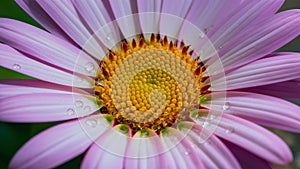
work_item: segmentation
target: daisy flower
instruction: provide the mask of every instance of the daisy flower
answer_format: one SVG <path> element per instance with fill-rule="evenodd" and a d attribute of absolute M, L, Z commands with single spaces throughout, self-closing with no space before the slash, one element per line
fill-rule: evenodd
<path fill-rule="evenodd" d="M 35 27 L 19 21 L 5 18 L 0 18 L 0 50 L 1 66 L 35 78 L 37 80 L 0 80 L 0 120 L 10 122 L 48 122 L 61 121 L 62 123 L 47 129 L 31 139 L 15 154 L 10 163 L 10 168 L 53 168 L 85 152 L 80 168 L 136 169 L 145 168 L 177 169 L 222 168 L 271 168 L 272 163 L 287 164 L 293 160 L 292 154 L 285 142 L 264 127 L 270 127 L 295 132 L 300 132 L 300 107 L 283 99 L 300 99 L 299 87 L 300 71 L 300 54 L 291 52 L 283 53 L 273 52 L 299 35 L 300 13 L 298 9 L 276 13 L 285 0 L 185 0 L 92 0 L 88 1 L 78 0 L 50 1 L 40 0 L 17 0 L 18 5 L 43 26 L 47 31 Z"/>

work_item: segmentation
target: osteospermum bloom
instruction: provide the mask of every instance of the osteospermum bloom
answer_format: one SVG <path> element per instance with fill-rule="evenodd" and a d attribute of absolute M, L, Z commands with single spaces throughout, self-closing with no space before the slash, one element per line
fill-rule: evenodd
<path fill-rule="evenodd" d="M 273 52 L 299 35 L 300 10 L 291 10 L 275 14 L 282 4 L 284 0 L 229 0 L 225 1 L 193 0 L 183 1 L 179 0 L 149 1 L 112 0 L 106 1 L 97 0 L 85 1 L 80 0 L 52 1 L 39 0 L 35 1 L 17 0 L 18 4 L 48 31 L 11 19 L 0 18 L 0 50 L 1 66 L 33 77 L 39 80 L 1 80 L 0 88 L 1 92 L 0 117 L 1 121 L 18 122 L 40 122 L 65 121 L 60 124 L 50 128 L 29 140 L 16 154 L 11 161 L 10 168 L 51 168 L 59 165 L 86 151 L 81 168 L 258 168 L 270 168 L 270 163 L 287 164 L 292 161 L 292 155 L 287 145 L 277 136 L 259 125 L 296 132 L 300 131 L 299 107 L 283 99 L 299 99 L 300 57 L 299 53 L 279 53 Z"/>

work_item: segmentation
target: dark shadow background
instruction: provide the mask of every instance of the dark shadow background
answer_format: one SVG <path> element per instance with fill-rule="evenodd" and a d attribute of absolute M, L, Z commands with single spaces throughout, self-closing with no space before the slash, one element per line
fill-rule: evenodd
<path fill-rule="evenodd" d="M 0 122 L 0 168 L 6 168 L 9 162 L 12 157 L 21 146 L 29 139 L 43 130 L 58 123 L 40 123 L 30 124 L 10 123 Z M 20 8 L 16 4 L 13 0 L 0 0 L 0 17 L 12 18 L 18 20 L 31 24 L 41 28 L 43 28 L 37 23 Z M 288 166 L 276 166 L 277 169 L 295 169 L 300 168 L 300 135 L 295 133 L 286 132 L 277 130 L 273 130 L 288 143 L 292 150 L 295 158 L 294 162 Z M 0 67 L 0 79 L 5 79 L 16 78 L 26 79 L 31 78 L 4 68 Z M 279 50 L 277 51 L 289 51 L 300 52 L 300 36 Z M 56 168 L 64 169 L 69 168 L 79 168 L 82 156 L 80 156 Z M 300 0 L 287 0 L 281 10 L 300 8 Z M 300 101 L 293 101 L 299 105 L 300 105 Z"/>

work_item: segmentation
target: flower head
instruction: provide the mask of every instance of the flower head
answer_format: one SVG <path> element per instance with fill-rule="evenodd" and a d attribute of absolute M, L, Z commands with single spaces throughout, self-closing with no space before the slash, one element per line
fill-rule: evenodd
<path fill-rule="evenodd" d="M 15 20 L 0 18 L 0 56 L 2 66 L 33 77 L 39 80 L 0 80 L 0 120 L 14 122 L 40 122 L 63 121 L 63 123 L 50 128 L 31 139 L 16 154 L 11 161 L 10 168 L 51 168 L 59 165 L 86 151 L 81 168 L 240 168 L 267 168 L 271 163 L 288 164 L 292 159 L 292 155 L 287 145 L 277 136 L 259 125 L 297 132 L 300 131 L 299 107 L 283 99 L 299 99 L 299 95 L 287 92 L 286 85 L 297 88 L 300 68 L 300 53 L 277 53 L 273 52 L 299 35 L 300 15 L 299 10 L 291 10 L 275 14 L 282 4 L 283 0 L 266 1 L 240 0 L 219 1 L 197 0 L 132 1 L 128 0 L 88 1 L 77 0 L 55 1 L 35 1 L 17 0 L 18 4 L 44 27 L 46 31 Z"/>

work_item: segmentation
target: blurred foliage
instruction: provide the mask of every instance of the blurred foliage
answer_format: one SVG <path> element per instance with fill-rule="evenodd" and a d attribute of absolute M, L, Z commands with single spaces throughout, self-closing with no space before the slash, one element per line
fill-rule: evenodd
<path fill-rule="evenodd" d="M 27 141 L 32 137 L 38 133 L 58 123 L 37 123 L 33 124 L 17 123 L 8 123 L 0 122 L 0 168 L 7 168 L 8 164 L 10 160 L 19 148 Z M 22 21 L 38 27 L 44 29 L 27 14 L 12 0 L 0 0 L 0 17 L 10 18 Z M 292 149 L 295 159 L 291 165 L 287 166 L 276 166 L 276 168 L 281 169 L 293 169 L 300 168 L 300 144 L 296 144 L 300 141 L 300 135 L 298 134 L 277 130 L 272 130 L 276 133 L 287 142 Z M 20 74 L 10 70 L 0 67 L 0 79 L 20 78 L 25 79 L 31 78 L 30 77 Z M 288 44 L 277 51 L 289 51 L 300 52 L 300 39 L 299 37 Z M 80 156 L 56 168 L 64 169 L 65 168 L 78 168 L 81 162 L 82 156 Z M 300 0 L 287 0 L 281 10 L 285 10 L 289 9 L 300 8 Z M 300 105 L 299 101 L 296 102 Z"/>

